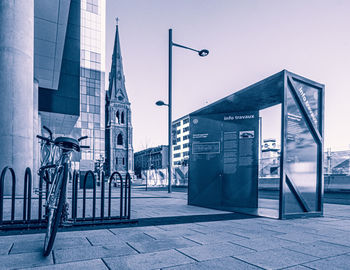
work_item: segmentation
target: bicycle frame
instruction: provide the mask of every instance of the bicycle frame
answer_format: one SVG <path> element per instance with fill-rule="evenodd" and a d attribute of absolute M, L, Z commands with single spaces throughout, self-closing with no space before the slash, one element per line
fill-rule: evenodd
<path fill-rule="evenodd" d="M 57 192 L 56 186 L 57 187 L 60 183 L 58 182 L 58 178 L 60 175 L 59 170 L 62 170 L 65 163 L 69 163 L 70 161 L 70 156 L 72 152 L 73 151 L 70 151 L 62 150 L 62 154 L 61 152 L 60 157 L 54 169 L 55 170 L 53 174 L 54 176 L 54 178 L 50 186 L 48 193 L 46 197 L 46 205 L 50 207 L 50 203 L 49 200 L 51 199 L 51 195 L 53 191 Z"/>

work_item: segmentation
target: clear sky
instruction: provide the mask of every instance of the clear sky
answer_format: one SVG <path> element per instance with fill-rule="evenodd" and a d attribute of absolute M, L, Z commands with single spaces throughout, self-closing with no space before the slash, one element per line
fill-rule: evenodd
<path fill-rule="evenodd" d="M 193 52 L 178 48 L 173 48 L 173 119 L 178 118 L 280 71 L 285 69 L 321 83 L 325 84 L 325 148 L 339 149 L 349 149 L 350 142 L 350 0 L 344 0 L 175 0 L 107 0 L 106 39 L 106 74 L 110 69 L 115 30 L 115 17 L 119 17 L 119 27 L 126 86 L 132 110 L 132 120 L 134 131 L 134 150 L 138 151 L 146 147 L 167 144 L 167 107 L 156 107 L 155 102 L 160 99 L 167 102 L 168 72 L 168 29 L 173 28 L 173 42 L 199 49 L 206 48 L 210 50 L 209 56 L 202 58 Z"/>

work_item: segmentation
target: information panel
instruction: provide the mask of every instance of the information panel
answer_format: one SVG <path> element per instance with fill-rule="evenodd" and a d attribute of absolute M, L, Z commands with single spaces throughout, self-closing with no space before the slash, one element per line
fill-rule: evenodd
<path fill-rule="evenodd" d="M 188 199 L 190 204 L 216 208 L 221 209 L 228 209 L 238 207 L 257 207 L 258 152 L 258 112 L 242 112 L 238 113 L 215 114 L 196 116 L 191 116 L 190 131 L 191 136 L 190 141 L 191 148 L 190 155 L 189 180 L 189 194 Z"/>
<path fill-rule="evenodd" d="M 286 174 L 285 201 L 285 213 L 317 212 L 317 174 L 318 146 L 313 137 L 311 132 L 310 125 L 306 122 L 305 115 L 303 115 L 292 93 L 292 89 L 288 88 L 287 92 L 287 105 L 286 103 L 287 113 L 286 140 L 286 164 L 285 168 Z M 318 95 L 314 95 L 312 88 L 302 87 L 299 82 L 298 88 L 294 90 L 298 93 L 300 99 L 305 105 L 309 117 L 317 127 L 318 115 Z"/>

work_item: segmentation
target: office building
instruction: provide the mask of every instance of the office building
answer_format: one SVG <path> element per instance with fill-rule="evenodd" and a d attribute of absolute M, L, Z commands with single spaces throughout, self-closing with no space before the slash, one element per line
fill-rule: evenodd
<path fill-rule="evenodd" d="M 98 160 L 104 153 L 104 97 L 105 89 L 104 85 L 105 47 L 105 0 L 28 0 L 24 1 L 0 1 L 0 87 L 2 91 L 0 118 L 0 150 L 2 154 L 0 160 L 1 169 L 7 165 L 15 169 L 18 181 L 17 192 L 22 193 L 23 177 L 25 168 L 29 167 L 33 169 L 34 182 L 39 162 L 39 145 L 34 136 L 41 133 L 41 127 L 45 125 L 52 129 L 56 135 L 63 135 L 77 137 L 86 135 L 90 137 L 85 143 L 91 147 L 89 152 L 83 153 L 81 158 L 88 160 Z"/>
<path fill-rule="evenodd" d="M 134 155 L 135 170 L 135 174 L 140 178 L 141 176 L 141 172 L 144 171 L 151 170 L 166 169 L 168 165 L 168 146 L 164 145 L 150 148 L 137 152 Z"/>
<path fill-rule="evenodd" d="M 173 149 L 172 166 L 176 166 L 187 165 L 189 156 L 189 133 L 190 135 L 189 126 L 189 115 L 186 115 L 172 122 L 173 144 Z"/>
<path fill-rule="evenodd" d="M 80 116 L 75 126 L 75 131 L 79 137 L 87 135 L 89 137 L 85 143 L 90 146 L 90 150 L 82 153 L 81 160 L 92 160 L 95 162 L 104 158 L 104 129 L 105 115 L 104 110 L 105 82 L 105 0 L 81 0 L 81 23 L 80 28 L 81 32 L 80 51 Z"/>

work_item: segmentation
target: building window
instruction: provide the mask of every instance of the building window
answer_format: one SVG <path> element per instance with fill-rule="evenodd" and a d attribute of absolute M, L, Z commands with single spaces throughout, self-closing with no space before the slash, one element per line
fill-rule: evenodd
<path fill-rule="evenodd" d="M 124 112 L 122 112 L 121 115 L 121 123 L 124 124 L 125 123 L 124 118 Z"/>
<path fill-rule="evenodd" d="M 125 158 L 123 156 L 122 163 L 124 166 L 125 164 Z"/>
<path fill-rule="evenodd" d="M 119 109 L 116 113 L 117 123 L 120 124 L 120 116 Z"/>
<path fill-rule="evenodd" d="M 89 12 L 96 14 L 98 14 L 98 0 L 87 0 L 86 5 L 86 10 Z"/>
<path fill-rule="evenodd" d="M 183 120 L 183 124 L 185 124 L 189 123 L 189 118 Z"/>
<path fill-rule="evenodd" d="M 183 152 L 183 157 L 189 156 L 189 152 L 187 151 L 188 152 Z"/>
<path fill-rule="evenodd" d="M 187 128 L 186 126 L 183 130 L 183 132 L 185 132 L 189 130 L 189 125 Z"/>
<path fill-rule="evenodd" d="M 116 165 L 118 165 L 118 157 L 116 157 Z"/>
<path fill-rule="evenodd" d="M 181 130 L 177 130 L 176 133 L 176 134 L 180 134 L 181 132 Z"/>
<path fill-rule="evenodd" d="M 117 145 L 123 145 L 123 137 L 121 133 L 117 136 Z"/>
<path fill-rule="evenodd" d="M 183 146 L 183 150 L 184 149 L 189 147 L 189 143 L 185 143 L 187 144 L 183 144 L 182 148 Z"/>
<path fill-rule="evenodd" d="M 189 139 L 189 135 L 185 135 L 187 136 L 183 136 L 183 140 L 185 140 Z"/>
<path fill-rule="evenodd" d="M 174 158 L 176 158 L 180 157 L 181 153 L 176 153 L 175 155 L 174 153 Z"/>
<path fill-rule="evenodd" d="M 181 141 L 181 137 L 180 137 L 176 139 L 176 142 L 180 142 Z"/>
<path fill-rule="evenodd" d="M 175 151 L 180 149 L 181 146 L 179 145 L 177 146 L 175 146 L 174 149 Z"/>
<path fill-rule="evenodd" d="M 172 129 L 175 129 L 180 126 L 181 123 L 179 122 L 175 123 L 172 124 Z"/>

